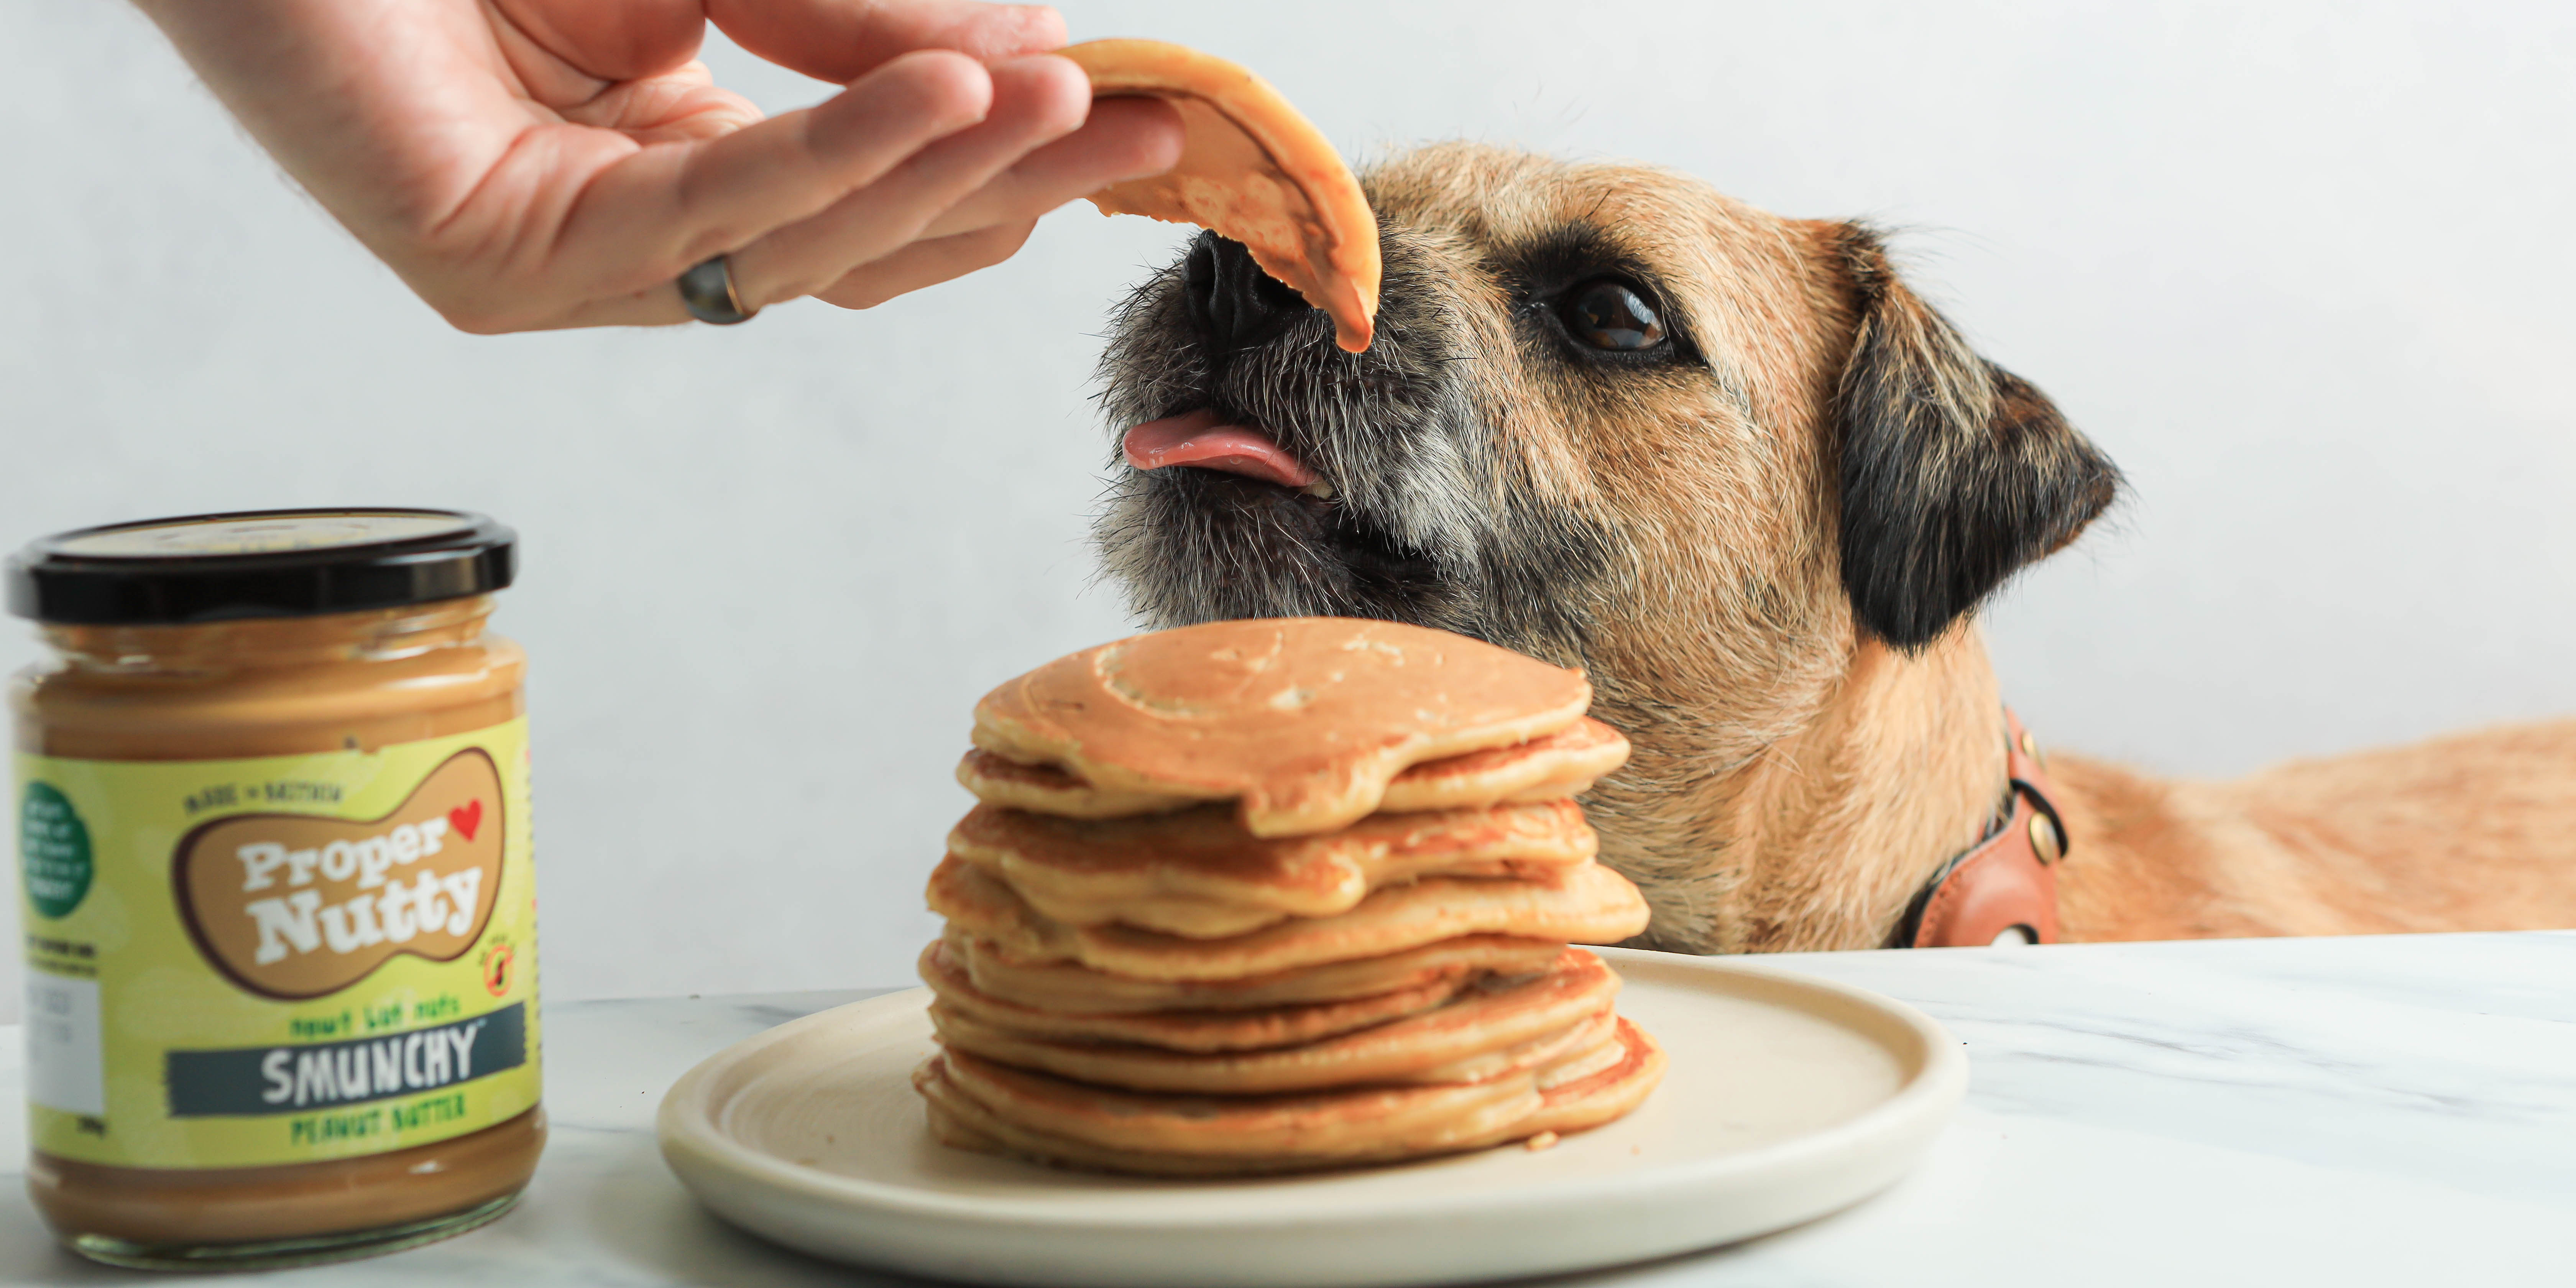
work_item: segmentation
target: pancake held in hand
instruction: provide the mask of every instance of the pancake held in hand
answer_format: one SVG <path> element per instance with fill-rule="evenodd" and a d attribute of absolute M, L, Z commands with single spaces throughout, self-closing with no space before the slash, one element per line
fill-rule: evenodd
<path fill-rule="evenodd" d="M 1010 1031 L 939 1004 L 931 1010 L 943 1044 L 1006 1064 L 1123 1089 L 1240 1094 L 1283 1092 L 1378 1083 L 1473 1082 L 1555 1060 L 1575 1045 L 1598 1046 L 1607 1033 L 1610 1006 L 1620 984 L 1616 975 L 1593 954 L 1570 948 L 1547 976 L 1481 984 L 1441 1006 L 1370 1028 L 1301 1045 L 1242 1052 L 1184 1053 L 1122 1045 L 1063 1041 Z"/>
<path fill-rule="evenodd" d="M 1040 1009 L 998 999 L 975 987 L 966 968 L 943 941 L 934 941 L 922 954 L 917 968 L 946 1011 L 1019 1036 L 1093 1043 L 1118 1043 L 1197 1053 L 1259 1050 L 1311 1043 L 1396 1020 L 1440 1006 L 1483 977 L 1464 971 L 1446 973 L 1393 991 L 1356 998 L 1242 1010 L 1179 1010 L 1148 1012 L 1065 1012 Z"/>
<path fill-rule="evenodd" d="M 1152 95 L 1173 104 L 1187 130 L 1182 156 L 1172 171 L 1113 185 L 1090 198 L 1106 214 L 1130 213 L 1206 227 L 1244 244 L 1264 271 L 1334 318 L 1340 348 L 1363 352 L 1371 341 L 1381 273 L 1377 224 L 1356 178 L 1328 140 L 1272 87 L 1242 66 L 1181 46 L 1149 40 L 1100 40 L 1057 51 L 1085 69 L 1096 96 Z"/>
<path fill-rule="evenodd" d="M 1414 764 L 1389 781 L 1379 809 L 1388 812 L 1423 811 L 1564 798 L 1579 795 L 1625 762 L 1630 745 L 1614 728 L 1588 717 L 1565 729 L 1527 742 Z M 1156 814 L 1186 808 L 1199 802 L 1183 795 L 1102 789 L 1057 766 L 1021 764 L 978 748 L 968 752 L 957 770 L 958 781 L 983 802 L 1066 818 L 1103 819 Z"/>
<path fill-rule="evenodd" d="M 1252 1175 L 1391 1161 L 1478 1148 L 1548 1132 L 1568 1134 L 1607 1123 L 1636 1107 L 1659 1082 L 1666 1062 L 1659 1045 L 1622 1019 L 1610 1041 L 1531 1072 L 1519 1072 L 1462 1088 L 1382 1089 L 1338 1096 L 1258 1098 L 1186 1097 L 1107 1093 L 1044 1075 L 1017 1073 L 962 1054 L 935 1056 L 915 1073 L 915 1084 L 930 1102 L 932 1131 L 948 1144 L 1090 1169 L 1157 1175 Z M 1407 1095 L 1480 1089 L 1486 1093 L 1427 1104 Z M 1228 1151 L 1230 1128 L 1258 1129 L 1245 1150 Z M 1309 1122 L 1321 1129 L 1300 1135 L 1295 1129 Z"/>
<path fill-rule="evenodd" d="M 1226 980 L 1196 981 L 1153 980 L 1106 972 L 1065 961 L 1021 961 L 951 926 L 942 942 L 947 962 L 963 969 L 976 991 L 1002 1002 L 1072 1015 L 1136 1015 L 1152 1012 L 1238 1012 L 1375 998 L 1400 991 L 1435 986 L 1459 987 L 1487 975 L 1523 975 L 1548 969 L 1560 953 L 1561 943 L 1491 934 L 1461 936 L 1378 957 L 1330 962 L 1304 968 Z"/>
<path fill-rule="evenodd" d="M 1591 861 L 1598 841 L 1572 800 L 1486 808 L 1371 816 L 1341 831 L 1318 836 L 1264 839 L 1247 834 L 1229 808 L 1211 806 L 1140 820 L 1079 821 L 979 805 L 949 836 L 949 853 L 999 876 L 1040 914 L 1072 925 L 1111 922 L 1205 939 L 1245 933 L 1292 917 L 1327 917 L 1348 910 L 1374 889 L 1433 875 L 1547 877 L 1552 871 Z"/>
<path fill-rule="evenodd" d="M 1236 801 L 1246 829 L 1261 837 L 1304 835 L 1342 828 L 1379 808 L 1391 779 L 1418 763 L 1527 742 L 1575 725 L 1591 699 L 1583 675 L 1459 635 L 1399 623 L 1300 617 L 1219 622 L 1133 637 L 1056 660 L 991 692 L 977 705 L 974 745 L 1013 761 L 1059 766 L 1089 784 L 1115 792 Z"/>
<path fill-rule="evenodd" d="M 1377 957 L 1463 935 L 1492 934 L 1567 942 L 1612 943 L 1643 931 L 1650 915 L 1642 897 L 1627 879 L 1596 862 L 1570 869 L 1554 880 L 1437 878 L 1379 891 L 1338 917 L 1294 920 L 1226 939 L 1196 939 L 1116 925 L 1076 927 L 1044 917 L 994 877 L 952 856 L 935 869 L 928 891 L 930 907 L 960 929 L 1020 961 L 1075 961 L 1094 969 L 1148 979 L 1179 980 L 1237 979 L 1339 961 Z"/>

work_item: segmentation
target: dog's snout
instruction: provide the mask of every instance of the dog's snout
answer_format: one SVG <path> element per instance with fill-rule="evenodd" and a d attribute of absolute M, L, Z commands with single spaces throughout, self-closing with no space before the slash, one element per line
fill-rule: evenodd
<path fill-rule="evenodd" d="M 1208 342 L 1222 351 L 1248 347 L 1269 337 L 1290 320 L 1313 307 L 1292 288 L 1266 274 L 1252 259 L 1247 246 L 1209 231 L 1198 235 L 1185 262 L 1185 286 L 1192 319 Z"/>

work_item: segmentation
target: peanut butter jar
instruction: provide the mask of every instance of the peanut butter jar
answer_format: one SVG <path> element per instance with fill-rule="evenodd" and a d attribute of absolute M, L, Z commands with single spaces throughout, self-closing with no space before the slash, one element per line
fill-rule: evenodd
<path fill-rule="evenodd" d="M 7 563 L 8 609 L 35 622 L 54 656 L 14 677 L 15 815 L 27 980 L 29 1189 L 45 1220 L 73 1250 L 116 1265 L 207 1269 L 304 1264 L 392 1250 L 455 1234 L 502 1215 L 527 1183 L 544 1143 L 522 650 L 484 627 L 514 568 L 514 533 L 478 515 L 400 508 L 208 515 L 84 530 L 37 541 Z"/>

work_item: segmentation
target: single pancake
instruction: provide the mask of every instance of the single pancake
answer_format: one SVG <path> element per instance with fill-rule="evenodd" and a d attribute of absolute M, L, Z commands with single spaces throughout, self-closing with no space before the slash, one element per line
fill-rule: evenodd
<path fill-rule="evenodd" d="M 946 1009 L 1019 1036 L 1093 1043 L 1120 1043 L 1199 1053 L 1259 1050 L 1311 1043 L 1396 1020 L 1442 1005 L 1480 978 L 1464 971 L 1436 975 L 1423 982 L 1372 996 L 1244 1010 L 1182 1010 L 1145 1012 L 1058 1012 L 1003 1001 L 975 987 L 966 968 L 945 941 L 934 941 L 922 953 L 917 969 Z"/>
<path fill-rule="evenodd" d="M 1564 945 L 1560 942 L 1484 934 L 1457 937 L 1374 958 L 1339 961 L 1299 969 L 1222 981 L 1163 981 L 1105 972 L 1068 962 L 1023 962 L 951 926 L 942 939 L 949 961 L 962 966 L 973 986 L 986 996 L 1027 1007 L 1070 1014 L 1135 1014 L 1166 1011 L 1243 1011 L 1371 998 L 1436 984 L 1456 987 L 1488 975 L 1521 975 L 1549 969 Z"/>
<path fill-rule="evenodd" d="M 1379 1132 L 1376 1139 L 1335 1152 L 1261 1155 L 1188 1154 L 1127 1149 L 1064 1136 L 1012 1122 L 966 1093 L 956 1084 L 944 1059 L 938 1058 L 916 1070 L 913 1084 L 926 1101 L 932 1137 L 945 1145 L 1074 1169 L 1147 1175 L 1213 1177 L 1279 1174 L 1394 1162 L 1473 1149 L 1531 1116 L 1530 1102 L 1541 1099 L 1515 1076 L 1514 1099 L 1475 1106 L 1437 1121 Z"/>
<path fill-rule="evenodd" d="M 1620 1017 L 1615 1023 L 1615 1046 L 1573 1055 L 1540 1072 L 1537 1081 L 1545 1100 L 1538 1112 L 1522 1124 L 1524 1136 L 1550 1130 L 1563 1134 L 1587 1130 L 1619 1118 L 1639 1106 L 1661 1081 L 1668 1059 L 1660 1044 L 1631 1021 Z"/>
<path fill-rule="evenodd" d="M 1012 1031 L 952 1009 L 944 1000 L 930 1010 L 943 1044 L 995 1061 L 1099 1085 L 1135 1090 L 1246 1094 L 1310 1090 L 1375 1083 L 1422 1083 L 1477 1081 L 1558 1058 L 1595 1019 L 1605 1026 L 1620 980 L 1594 954 L 1568 948 L 1553 973 L 1533 978 L 1490 982 L 1462 993 L 1447 1004 L 1383 1024 L 1299 1046 L 1247 1052 L 1182 1053 L 1135 1046 L 1058 1040 Z"/>
<path fill-rule="evenodd" d="M 1590 700 L 1590 685 L 1579 673 L 1456 634 L 1395 623 L 1331 618 L 1228 620 L 1133 637 L 1061 658 L 999 687 L 977 703 L 973 744 L 1012 761 L 1061 767 L 1085 782 L 1114 792 L 1236 801 L 1246 829 L 1262 838 L 1311 834 L 1342 828 L 1379 808 L 1391 778 L 1418 763 L 1536 740 L 1576 724 Z"/>
<path fill-rule="evenodd" d="M 1023 763 L 974 747 L 962 757 L 954 777 L 983 803 L 1074 819 L 1112 819 L 1167 813 L 1205 803 L 1200 798 L 1143 791 L 1118 791 L 1097 787 L 1060 766 Z"/>
<path fill-rule="evenodd" d="M 1004 879 L 1030 905 L 1049 918 L 1075 925 L 1118 923 L 1201 939 L 1242 934 L 1291 917 L 1327 917 L 1347 910 L 1375 889 L 1434 875 L 1547 877 L 1552 871 L 1591 861 L 1597 844 L 1581 810 L 1570 799 L 1472 809 L 1372 815 L 1343 830 L 1318 836 L 1266 839 L 1250 836 L 1225 806 L 1208 806 L 1148 819 L 1081 821 L 979 805 L 950 833 L 948 852 Z"/>
<path fill-rule="evenodd" d="M 1536 1084 L 1542 1092 L 1589 1078 L 1618 1066 L 1627 1058 L 1627 1049 L 1618 1038 L 1617 1030 L 1625 1021 L 1614 1015 L 1604 1014 L 1602 1023 L 1590 1033 L 1588 1043 L 1569 1044 L 1566 1052 L 1540 1069 Z"/>
<path fill-rule="evenodd" d="M 933 1006 L 930 1011 L 943 1046 L 1024 1070 L 1050 1073 L 1089 1085 L 1134 1091 L 1231 1096 L 1318 1092 L 1372 1085 L 1444 1085 L 1479 1082 L 1563 1059 L 1570 1053 L 1598 1046 L 1611 1031 L 1617 1018 L 1607 1007 L 1567 1024 L 1435 1064 L 1415 1066 L 1391 1056 L 1382 1063 L 1402 1073 L 1356 1079 L 1323 1068 L 1301 1048 L 1193 1057 L 1169 1052 L 1119 1052 L 1014 1037 Z M 1337 1056 L 1343 1043 L 1323 1043 Z"/>
<path fill-rule="evenodd" d="M 1597 943 L 1617 942 L 1643 930 L 1650 914 L 1629 880 L 1597 862 L 1575 867 L 1548 881 L 1488 878 L 1435 878 L 1379 891 L 1335 918 L 1293 920 L 1229 939 L 1195 939 L 1117 925 L 1074 927 L 1039 914 L 999 879 L 953 856 L 936 868 L 928 890 L 930 908 L 1018 962 L 1072 961 L 1103 971 L 1161 981 L 1238 979 L 1332 962 L 1377 957 L 1464 934 L 1505 934 L 1524 938 Z"/>
<path fill-rule="evenodd" d="M 1006 1123 L 1121 1150 L 1233 1158 L 1307 1155 L 1328 1158 L 1452 1148 L 1527 1117 L 1544 1103 L 1531 1068 L 1476 1083 L 1360 1088 L 1275 1096 L 1215 1096 L 1121 1091 L 1011 1068 L 951 1048 L 935 1058 L 957 1090 Z"/>
<path fill-rule="evenodd" d="M 1186 129 L 1183 152 L 1175 168 L 1157 176 L 1114 184 L 1089 198 L 1105 214 L 1130 213 L 1206 227 L 1244 244 L 1262 270 L 1334 318 L 1340 348 L 1357 353 L 1370 347 L 1381 275 L 1377 224 L 1358 182 L 1336 148 L 1273 87 L 1240 65 L 1185 47 L 1151 40 L 1117 39 L 1081 43 L 1056 52 L 1084 67 L 1096 96 L 1151 95 L 1176 108 Z"/>
<path fill-rule="evenodd" d="M 1579 795 L 1625 762 L 1630 744 L 1614 728 L 1588 717 L 1567 729 L 1513 746 L 1489 749 L 1412 765 L 1390 780 L 1378 810 L 1382 812 L 1422 811 L 1563 798 Z M 1110 819 L 1170 812 L 1200 803 L 1191 797 L 1149 792 L 1120 792 L 1098 787 L 1059 766 L 1021 764 L 982 749 L 969 749 L 956 771 L 957 781 L 985 803 L 1075 819 Z"/>
<path fill-rule="evenodd" d="M 1606 723 L 1587 717 L 1565 729 L 1515 746 L 1493 748 L 1416 764 L 1391 780 L 1379 809 L 1390 812 L 1461 808 L 1491 803 L 1547 800 L 1573 796 L 1590 790 L 1597 781 L 1625 763 L 1631 748 L 1626 738 Z"/>
<path fill-rule="evenodd" d="M 1666 1060 L 1658 1044 L 1628 1021 L 1619 1020 L 1611 1040 L 1592 1050 L 1572 1052 L 1549 1067 L 1492 1080 L 1492 1084 L 1513 1084 L 1526 1077 L 1538 1103 L 1513 1116 L 1504 1103 L 1483 1102 L 1429 1129 L 1383 1130 L 1372 1136 L 1348 1113 L 1333 1121 L 1337 1129 L 1268 1154 L 1139 1147 L 1123 1139 L 1149 1133 L 1119 1131 L 1081 1109 L 1132 1108 L 1151 1116 L 1191 1108 L 1216 1118 L 1214 1136 L 1235 1121 L 1266 1122 L 1262 1107 L 1235 1119 L 1222 1117 L 1234 1102 L 1225 1098 L 1129 1097 L 1125 1105 L 1095 1103 L 1048 1115 L 1025 1113 L 1030 1101 L 1051 1099 L 1046 1090 L 1029 1091 L 1038 1080 L 1068 1089 L 1079 1086 L 1034 1074 L 1018 1087 L 998 1088 L 981 1078 L 974 1083 L 991 1101 L 970 1094 L 952 1075 L 951 1060 L 970 1061 L 975 1057 L 934 1056 L 915 1073 L 915 1085 L 929 1101 L 933 1134 L 947 1144 L 1076 1168 L 1153 1175 L 1256 1175 L 1385 1162 L 1479 1148 L 1549 1132 L 1569 1134 L 1610 1122 L 1637 1107 L 1660 1081 Z M 1301 1098 L 1310 1105 L 1327 1098 Z"/>

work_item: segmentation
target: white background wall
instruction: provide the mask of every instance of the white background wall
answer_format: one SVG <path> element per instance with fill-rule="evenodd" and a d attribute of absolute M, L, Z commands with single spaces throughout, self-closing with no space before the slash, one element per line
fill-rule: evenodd
<path fill-rule="evenodd" d="M 2576 309 L 2576 5 L 2521 4 L 1557 4 L 1403 0 L 1275 5 L 1072 1 L 1075 36 L 1145 35 L 1187 42 L 1255 65 L 1351 152 L 1452 135 L 1673 164 L 1784 214 L 1869 216 L 1903 226 L 1917 277 L 1993 356 L 2046 388 L 2127 469 L 2136 493 L 2114 521 L 2008 593 L 1989 619 L 2009 695 L 2046 739 L 2203 776 L 2481 722 L 2576 712 Z M 478 338 L 452 333 L 274 172 L 138 17 L 106 0 L 0 0 L 0 77 L 10 101 L 0 215 L 0 545 L 87 523 L 250 506 L 382 503 L 476 507 L 520 528 L 527 572 L 501 619 L 533 652 L 547 991 L 555 998 L 897 983 L 932 927 L 918 888 L 965 796 L 948 780 L 974 698 L 1001 678 L 1125 628 L 1082 538 L 1108 450 L 1085 397 L 1104 308 L 1186 234 L 1068 209 L 1002 269 L 867 313 L 790 305 L 745 326 Z M 718 76 L 774 110 L 815 100 L 823 88 L 717 47 Z M 36 647 L 15 624 L 0 630 L 0 668 L 31 661 Z M 0 955 L 0 1013 L 15 1013 L 14 953 Z"/>

